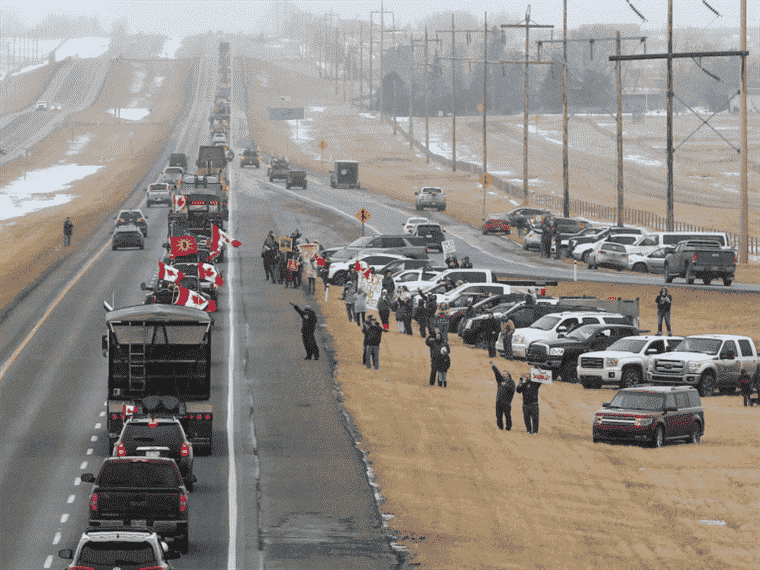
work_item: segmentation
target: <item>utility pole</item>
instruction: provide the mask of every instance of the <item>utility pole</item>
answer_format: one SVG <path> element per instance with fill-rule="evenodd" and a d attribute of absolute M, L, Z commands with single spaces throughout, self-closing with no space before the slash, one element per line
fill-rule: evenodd
<path fill-rule="evenodd" d="M 346 99 L 346 77 L 347 69 L 346 71 L 347 59 L 347 55 L 346 53 L 347 49 L 346 44 L 346 34 L 344 31 L 343 36 L 343 79 L 343 101 L 345 105 Z"/>
<path fill-rule="evenodd" d="M 379 92 L 379 98 L 380 114 L 381 122 L 383 119 L 383 99 L 384 95 L 383 91 L 384 69 L 383 63 L 384 41 L 384 32 L 389 30 L 385 30 L 384 25 L 384 14 L 393 14 L 393 20 L 394 44 L 395 42 L 395 14 L 391 11 L 385 11 L 383 7 L 383 1 L 381 0 L 381 11 L 370 11 L 371 19 L 372 24 L 374 14 L 380 14 L 380 62 L 381 76 Z"/>
<path fill-rule="evenodd" d="M 526 41 L 525 46 L 525 59 L 524 64 L 525 68 L 524 75 L 524 94 L 523 139 L 523 184 L 524 200 L 525 204 L 529 204 L 528 177 L 528 125 L 529 103 L 529 65 L 532 63 L 544 63 L 539 61 L 533 62 L 529 62 L 529 32 L 531 28 L 553 28 L 553 25 L 544 25 L 530 24 L 530 5 L 528 5 L 524 24 L 508 25 L 502 25 L 501 28 L 524 28 Z"/>
<path fill-rule="evenodd" d="M 413 121 L 414 81 L 414 41 L 413 36 L 410 36 L 410 48 L 411 52 L 410 67 L 410 86 L 409 109 L 409 129 L 408 127 L 410 149 L 413 148 L 414 134 L 413 125 Z"/>
<path fill-rule="evenodd" d="M 674 218 L 673 158 L 674 151 L 672 138 L 673 134 L 672 127 L 672 100 L 674 96 L 672 78 L 672 59 L 677 58 L 685 58 L 698 59 L 708 57 L 723 57 L 738 56 L 744 58 L 750 54 L 747 50 L 711 51 L 699 52 L 690 52 L 672 53 L 672 0 L 669 0 L 668 11 L 668 53 L 643 55 L 635 54 L 631 55 L 609 56 L 609 61 L 621 61 L 663 59 L 667 59 L 667 140 L 666 144 L 667 150 L 667 166 L 668 170 L 667 177 L 666 204 L 667 209 L 666 216 L 666 231 L 673 231 L 675 225 Z M 742 239 L 747 239 L 745 233 Z M 744 207 L 744 199 L 741 206 Z M 746 209 L 741 215 L 745 215 Z"/>
<path fill-rule="evenodd" d="M 618 59 L 616 63 L 617 104 L 617 166 L 618 170 L 617 191 L 617 218 L 618 226 L 623 227 L 623 210 L 624 206 L 623 193 L 623 131 L 622 108 L 622 90 L 621 63 Z M 616 35 L 616 55 L 621 56 L 621 39 L 619 29 Z"/>
<path fill-rule="evenodd" d="M 741 204 L 740 235 L 739 261 L 744 264 L 748 263 L 748 232 L 749 228 L 748 213 L 748 180 L 747 176 L 748 160 L 747 105 L 747 91 L 748 85 L 746 56 L 742 55 L 741 60 L 741 180 Z M 741 13 L 740 34 L 741 50 L 747 52 L 747 0 L 741 0 Z"/>
<path fill-rule="evenodd" d="M 429 163 L 429 82 L 428 59 L 429 55 L 428 46 L 428 42 L 437 42 L 440 46 L 440 40 L 437 38 L 433 39 L 429 39 L 428 36 L 427 28 L 425 28 L 425 36 L 423 40 L 417 40 L 411 39 L 412 47 L 416 41 L 416 43 L 424 43 L 424 56 L 425 100 L 425 135 L 426 163 Z M 412 62 L 412 78 L 414 75 L 414 62 Z M 412 134 L 410 130 L 410 147 L 412 144 Z"/>
<path fill-rule="evenodd" d="M 456 172 L 456 105 L 455 90 L 456 86 L 455 79 L 456 59 L 452 60 L 452 171 Z M 455 48 L 455 36 L 454 15 L 452 12 L 452 58 L 456 58 Z"/>
<path fill-rule="evenodd" d="M 569 196 L 569 152 L 568 117 L 567 78 L 567 0 L 563 0 L 563 101 L 563 217 L 570 217 Z"/>
<path fill-rule="evenodd" d="M 363 26 L 360 26 L 360 75 L 360 90 L 359 99 L 360 107 L 364 108 L 363 107 Z"/>

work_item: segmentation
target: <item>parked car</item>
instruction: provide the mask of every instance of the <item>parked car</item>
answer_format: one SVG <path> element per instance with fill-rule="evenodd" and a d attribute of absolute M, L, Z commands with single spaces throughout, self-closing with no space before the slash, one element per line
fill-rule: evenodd
<path fill-rule="evenodd" d="M 415 269 L 422 269 L 436 273 L 444 270 L 445 266 L 439 269 L 435 269 L 431 264 L 429 259 L 417 259 L 407 258 L 399 260 L 392 261 L 377 272 L 383 276 L 388 269 L 394 277 L 404 271 Z"/>
<path fill-rule="evenodd" d="M 115 220 L 115 224 L 117 228 L 126 225 L 133 225 L 139 228 L 145 238 L 148 238 L 148 227 L 146 219 L 147 217 L 139 210 L 121 210 Z"/>
<path fill-rule="evenodd" d="M 294 186 L 300 187 L 306 190 L 307 186 L 307 174 L 305 170 L 294 170 L 290 169 L 288 173 L 288 176 L 286 180 L 286 189 L 289 189 Z"/>
<path fill-rule="evenodd" d="M 665 246 L 645 255 L 634 253 L 628 253 L 628 269 L 632 271 L 644 273 L 664 273 L 664 263 L 667 255 L 673 251 L 674 247 L 670 246 Z"/>
<path fill-rule="evenodd" d="M 541 217 L 552 214 L 550 210 L 542 208 L 528 207 L 519 207 L 507 213 L 507 220 L 511 228 L 517 228 L 521 230 L 525 230 L 530 229 L 537 217 Z"/>
<path fill-rule="evenodd" d="M 132 224 L 117 226 L 112 237 L 112 249 L 115 250 L 127 247 L 136 247 L 140 249 L 144 249 L 144 237 L 140 229 L 136 226 Z"/>
<path fill-rule="evenodd" d="M 428 224 L 429 222 L 428 218 L 422 217 L 409 217 L 406 222 L 402 223 L 404 230 L 404 234 L 412 235 L 417 225 L 424 224 Z"/>
<path fill-rule="evenodd" d="M 684 440 L 699 444 L 705 429 L 705 417 L 700 397 L 696 389 L 688 387 L 669 387 L 648 386 L 621 389 L 610 402 L 604 403 L 602 408 L 595 413 L 592 430 L 594 443 L 605 441 L 623 441 L 647 443 L 653 447 L 663 447 L 668 441 Z"/>
<path fill-rule="evenodd" d="M 61 549 L 58 553 L 59 558 L 73 561 L 66 566 L 67 570 L 87 569 L 92 570 L 104 568 L 122 568 L 126 569 L 137 568 L 160 570 L 171 570 L 175 567 L 167 561 L 180 558 L 181 553 L 169 550 L 168 546 L 151 527 L 113 525 L 105 529 L 89 528 L 83 533 L 75 549 Z"/>
<path fill-rule="evenodd" d="M 173 186 L 165 182 L 150 184 L 146 192 L 146 204 L 149 209 L 152 205 L 159 204 L 165 204 L 171 206 L 172 202 L 171 190 Z"/>
<path fill-rule="evenodd" d="M 683 277 L 689 285 L 693 284 L 695 279 L 701 279 L 705 285 L 710 285 L 713 279 L 722 279 L 725 286 L 730 286 L 734 279 L 737 260 L 736 251 L 729 248 L 723 248 L 717 241 L 703 240 L 690 240 L 679 242 L 665 260 L 664 265 L 665 282 L 670 283 L 676 277 Z"/>
<path fill-rule="evenodd" d="M 445 239 L 444 232 L 440 225 L 435 223 L 430 223 L 426 224 L 420 224 L 415 228 L 413 236 L 418 237 L 422 237 L 425 239 L 426 247 L 428 251 L 434 250 L 439 252 L 443 252 L 443 248 L 442 243 Z"/>
<path fill-rule="evenodd" d="M 606 267 L 613 268 L 619 271 L 628 267 L 628 255 L 623 245 L 612 242 L 603 242 L 597 250 L 592 251 L 589 257 L 588 264 L 588 269 L 596 269 L 600 267 Z"/>
<path fill-rule="evenodd" d="M 485 235 L 493 233 L 497 233 L 510 234 L 510 225 L 507 213 L 496 213 L 488 216 L 485 221 L 482 232 Z"/>
<path fill-rule="evenodd" d="M 588 244 L 597 242 L 619 234 L 634 235 L 641 235 L 644 233 L 642 229 L 629 227 L 614 226 L 605 228 L 587 228 L 573 235 L 568 238 L 568 254 L 573 254 L 576 247 L 582 244 Z M 574 258 L 579 259 L 574 254 Z M 588 260 L 583 259 L 584 263 Z"/>
<path fill-rule="evenodd" d="M 440 211 L 444 211 L 446 208 L 446 199 L 444 191 L 440 188 L 432 187 L 423 187 L 419 192 L 415 192 L 416 200 L 416 210 L 422 210 L 425 208 L 434 208 Z"/>
<path fill-rule="evenodd" d="M 403 259 L 404 256 L 391 253 L 374 253 L 346 261 L 335 261 L 331 262 L 328 272 L 328 282 L 335 285 L 342 286 L 347 283 L 349 276 L 349 268 L 359 261 L 366 263 L 370 268 L 376 271 L 380 269 L 392 261 Z"/>

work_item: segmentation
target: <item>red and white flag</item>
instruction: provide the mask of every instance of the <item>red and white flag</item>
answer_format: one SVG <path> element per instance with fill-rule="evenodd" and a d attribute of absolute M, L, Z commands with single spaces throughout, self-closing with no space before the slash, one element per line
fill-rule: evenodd
<path fill-rule="evenodd" d="M 221 253 L 222 245 L 226 243 L 234 247 L 239 247 L 242 243 L 234 239 L 214 224 L 212 224 L 212 237 L 210 247 L 211 253 L 208 259 L 212 259 Z"/>
<path fill-rule="evenodd" d="M 164 264 L 163 262 L 159 261 L 158 263 L 159 269 L 158 274 L 158 278 L 161 280 L 178 283 L 182 280 L 184 276 L 183 272 L 169 265 Z"/>
<path fill-rule="evenodd" d="M 198 249 L 195 237 L 191 236 L 181 236 L 177 237 L 170 237 L 171 249 L 170 257 L 184 256 L 189 254 L 198 253 Z"/>
<path fill-rule="evenodd" d="M 216 311 L 216 305 L 214 301 L 206 299 L 199 294 L 184 287 L 178 286 L 178 296 L 173 304 L 186 306 L 210 312 Z"/>
<path fill-rule="evenodd" d="M 221 275 L 217 270 L 214 265 L 205 263 L 198 263 L 198 275 L 200 279 L 213 283 L 215 287 L 219 287 L 225 283 Z"/>
<path fill-rule="evenodd" d="M 176 213 L 188 213 L 187 206 L 187 200 L 185 195 L 179 195 L 175 194 L 173 197 L 173 211 Z"/>

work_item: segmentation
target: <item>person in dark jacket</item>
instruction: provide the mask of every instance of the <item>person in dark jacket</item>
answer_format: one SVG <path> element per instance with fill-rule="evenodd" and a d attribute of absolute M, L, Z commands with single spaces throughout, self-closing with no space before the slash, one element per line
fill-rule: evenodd
<path fill-rule="evenodd" d="M 409 336 L 413 336 L 412 324 L 414 307 L 413 306 L 413 300 L 404 286 L 399 299 L 399 301 L 402 319 L 404 327 L 404 333 Z"/>
<path fill-rule="evenodd" d="M 745 369 L 742 369 L 739 377 L 739 381 L 741 393 L 743 397 L 743 402 L 745 407 L 752 406 L 752 402 L 751 397 L 753 386 L 753 381 Z"/>
<path fill-rule="evenodd" d="M 755 370 L 753 377 L 752 385 L 753 389 L 757 391 L 758 395 L 756 402 L 759 407 L 760 405 L 760 365 L 758 365 Z"/>
<path fill-rule="evenodd" d="M 276 264 L 275 270 L 277 277 L 277 283 L 282 285 L 285 281 L 287 268 L 287 259 L 285 253 L 281 251 L 278 251 L 275 262 Z"/>
<path fill-rule="evenodd" d="M 550 255 L 551 237 L 551 224 L 549 216 L 544 216 L 541 226 L 540 253 L 540 258 L 548 258 Z"/>
<path fill-rule="evenodd" d="M 275 282 L 275 274 L 272 265 L 273 259 L 278 248 L 277 242 L 274 236 L 274 232 L 270 230 L 262 247 L 262 256 L 267 281 L 271 277 L 272 282 Z"/>
<path fill-rule="evenodd" d="M 446 258 L 445 262 L 448 269 L 459 268 L 459 263 L 456 256 L 454 255 L 450 255 L 450 256 Z"/>
<path fill-rule="evenodd" d="M 444 343 L 436 357 L 435 365 L 437 373 L 438 387 L 447 387 L 447 373 L 451 364 L 450 355 L 449 357 L 450 350 L 448 345 Z"/>
<path fill-rule="evenodd" d="M 432 335 L 435 330 L 435 319 L 437 311 L 437 300 L 435 294 L 426 295 L 418 288 L 418 293 L 425 303 L 425 313 L 427 321 L 428 334 Z"/>
<path fill-rule="evenodd" d="M 377 307 L 383 329 L 387 332 L 389 329 L 389 319 L 391 308 L 390 293 L 387 289 L 383 289 L 377 303 Z"/>
<path fill-rule="evenodd" d="M 496 344 L 501 327 L 499 321 L 494 317 L 493 313 L 489 313 L 487 317 L 484 321 L 482 327 L 483 332 L 484 332 L 487 345 L 489 358 L 494 358 L 496 355 Z"/>
<path fill-rule="evenodd" d="M 506 422 L 506 430 L 510 431 L 512 426 L 511 407 L 516 387 L 510 373 L 505 369 L 502 374 L 493 362 L 494 361 L 490 361 L 497 385 L 496 406 L 496 420 L 498 429 L 503 430 Z"/>
<path fill-rule="evenodd" d="M 375 371 L 379 369 L 379 358 L 380 346 L 382 335 L 385 331 L 376 320 L 373 315 L 369 315 L 363 327 L 365 352 L 365 365 L 368 370 L 373 363 Z"/>
<path fill-rule="evenodd" d="M 511 318 L 502 319 L 501 327 L 502 341 L 504 354 L 504 358 L 511 360 L 513 359 L 512 342 L 513 335 L 516 329 L 514 322 Z"/>
<path fill-rule="evenodd" d="M 532 434 L 537 434 L 539 427 L 539 413 L 538 392 L 541 384 L 533 381 L 528 376 L 520 377 L 520 382 L 516 387 L 516 392 L 522 393 L 523 401 L 523 415 L 527 433 Z"/>
<path fill-rule="evenodd" d="M 429 385 L 433 386 L 435 383 L 437 375 L 437 359 L 440 354 L 440 351 L 444 344 L 442 339 L 440 333 L 436 333 L 435 336 L 431 334 L 425 341 L 430 350 L 431 366 Z"/>
<path fill-rule="evenodd" d="M 310 360 L 313 356 L 315 360 L 319 360 L 319 349 L 314 335 L 316 326 L 316 314 L 308 304 L 302 309 L 297 305 L 292 302 L 289 302 L 299 314 L 302 320 L 302 325 L 301 330 L 304 347 L 306 351 L 306 355 L 305 360 Z"/>
<path fill-rule="evenodd" d="M 449 304 L 443 303 L 441 305 L 441 309 L 437 316 L 435 321 L 437 330 L 441 333 L 441 337 L 445 343 L 448 343 L 448 336 L 450 325 L 450 319 L 451 321 L 448 305 Z"/>
<path fill-rule="evenodd" d="M 395 282 L 393 278 L 390 270 L 386 270 L 385 274 L 381 282 L 381 288 L 391 293 L 395 291 Z"/>
<path fill-rule="evenodd" d="M 427 314 L 425 305 L 425 301 L 421 296 L 418 300 L 417 305 L 415 309 L 414 317 L 419 327 L 421 336 L 424 338 L 426 337 L 427 319 Z"/>
<path fill-rule="evenodd" d="M 64 243 L 64 247 L 70 246 L 71 241 L 71 237 L 73 234 L 73 230 L 74 226 L 69 217 L 67 217 L 63 225 Z"/>
<path fill-rule="evenodd" d="M 664 319 L 667 329 L 668 336 L 672 336 L 670 316 L 672 301 L 672 296 L 668 293 L 667 288 L 662 288 L 656 299 L 656 303 L 658 315 L 658 329 L 656 335 L 662 335 L 662 325 Z"/>
<path fill-rule="evenodd" d="M 473 268 L 472 262 L 470 260 L 468 256 L 464 256 L 460 265 L 460 268 L 465 269 Z"/>

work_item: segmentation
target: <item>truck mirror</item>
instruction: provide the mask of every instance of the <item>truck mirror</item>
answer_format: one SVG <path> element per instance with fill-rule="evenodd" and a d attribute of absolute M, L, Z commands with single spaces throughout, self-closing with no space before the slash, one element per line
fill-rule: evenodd
<path fill-rule="evenodd" d="M 58 554 L 59 558 L 66 559 L 73 559 L 73 550 L 71 549 L 61 549 L 63 550 L 59 550 Z"/>
<path fill-rule="evenodd" d="M 106 335 L 102 335 L 102 346 L 103 356 L 107 356 L 108 346 L 108 340 Z"/>
<path fill-rule="evenodd" d="M 602 404 L 602 407 L 606 408 L 610 406 L 610 402 L 606 402 Z"/>
<path fill-rule="evenodd" d="M 95 482 L 95 478 L 93 474 L 91 473 L 85 473 L 80 476 L 80 481 L 83 482 L 89 483 L 93 483 Z"/>
<path fill-rule="evenodd" d="M 145 291 L 147 288 L 146 284 L 145 282 L 141 282 L 140 286 L 141 290 Z"/>

